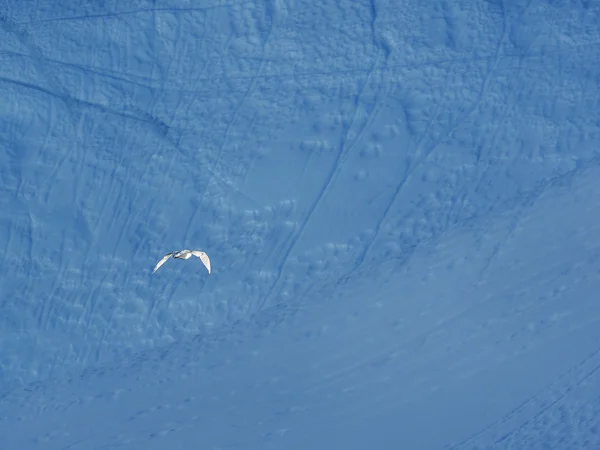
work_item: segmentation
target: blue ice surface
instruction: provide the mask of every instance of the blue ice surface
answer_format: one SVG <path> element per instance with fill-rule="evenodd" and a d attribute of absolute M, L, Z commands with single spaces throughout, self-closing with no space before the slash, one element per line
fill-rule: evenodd
<path fill-rule="evenodd" d="M 4 450 L 118 448 L 136 450 L 188 448 L 215 449 L 585 449 L 600 448 L 600 26 L 600 5 L 594 1 L 445 0 L 419 1 L 198 0 L 66 1 L 6 0 L 0 3 L 0 447 Z M 209 276 L 199 261 L 170 261 L 152 276 L 152 268 L 165 253 L 184 248 L 206 250 L 214 271 Z"/>

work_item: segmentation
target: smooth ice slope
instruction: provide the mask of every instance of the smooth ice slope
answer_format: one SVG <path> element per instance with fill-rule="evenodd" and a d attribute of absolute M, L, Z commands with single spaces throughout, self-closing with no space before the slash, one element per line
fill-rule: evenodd
<path fill-rule="evenodd" d="M 600 201 L 590 205 L 589 196 L 600 196 L 600 164 L 596 162 L 588 168 L 574 171 L 546 184 L 510 206 L 481 220 L 466 223 L 414 251 L 408 261 L 383 262 L 377 269 L 361 268 L 345 285 L 322 289 L 320 303 L 312 303 L 291 318 L 282 307 L 265 310 L 266 319 L 237 324 L 228 330 L 141 354 L 133 360 L 113 362 L 69 380 L 55 380 L 10 393 L 0 405 L 0 435 L 10 437 L 7 448 L 22 449 L 35 442 L 37 448 L 126 448 L 137 449 L 202 448 L 279 449 L 334 448 L 355 449 L 378 448 L 532 448 L 596 448 L 600 443 L 597 426 L 600 415 L 600 317 L 595 294 L 600 289 L 599 264 Z"/>
<path fill-rule="evenodd" d="M 4 2 L 0 7 L 0 239 L 1 248 L 0 317 L 0 439 L 7 448 L 290 448 L 592 448 L 599 445 L 600 347 L 599 307 L 600 139 L 600 8 L 593 2 L 361 2 L 145 2 L 42 2 Z M 200 264 L 169 264 L 151 277 L 152 265 L 168 250 L 198 247 L 210 254 L 214 271 L 209 277 Z"/>

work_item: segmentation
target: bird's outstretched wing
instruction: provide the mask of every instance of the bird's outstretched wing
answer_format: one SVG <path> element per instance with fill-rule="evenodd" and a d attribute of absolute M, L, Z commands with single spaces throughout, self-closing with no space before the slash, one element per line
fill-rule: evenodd
<path fill-rule="evenodd" d="M 171 253 L 166 254 L 157 264 L 154 269 L 152 273 L 156 272 L 173 254 L 173 252 L 169 252 Z"/>
<path fill-rule="evenodd" d="M 211 265 L 210 260 L 208 256 L 205 252 L 195 250 L 191 252 L 193 255 L 198 257 L 202 262 L 207 269 L 209 274 L 211 273 Z"/>

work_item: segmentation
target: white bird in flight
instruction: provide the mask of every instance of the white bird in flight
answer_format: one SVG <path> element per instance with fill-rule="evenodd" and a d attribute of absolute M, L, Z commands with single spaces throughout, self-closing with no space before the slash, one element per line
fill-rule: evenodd
<path fill-rule="evenodd" d="M 202 262 L 208 271 L 209 275 L 211 272 L 211 265 L 210 260 L 208 256 L 205 252 L 194 250 L 193 251 L 187 250 L 180 250 L 182 251 L 171 252 L 165 255 L 157 264 L 154 269 L 152 273 L 156 272 L 169 258 L 173 257 L 177 259 L 181 259 L 185 260 L 190 259 L 192 255 L 198 257 Z"/>

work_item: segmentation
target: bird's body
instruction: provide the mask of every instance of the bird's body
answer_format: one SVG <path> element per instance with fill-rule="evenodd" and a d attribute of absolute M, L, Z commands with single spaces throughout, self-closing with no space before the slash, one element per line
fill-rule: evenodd
<path fill-rule="evenodd" d="M 180 251 L 171 252 L 167 254 L 158 262 L 153 271 L 153 273 L 161 267 L 169 258 L 174 257 L 172 258 L 187 260 L 194 256 L 198 257 L 202 262 L 210 274 L 211 272 L 211 267 L 210 260 L 208 256 L 205 252 L 194 250 L 182 250 Z"/>
<path fill-rule="evenodd" d="M 179 259 L 183 259 L 186 260 L 191 258 L 192 254 L 192 252 L 188 250 L 181 250 L 183 251 L 174 252 L 172 256 L 175 258 Z"/>

